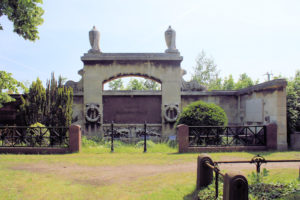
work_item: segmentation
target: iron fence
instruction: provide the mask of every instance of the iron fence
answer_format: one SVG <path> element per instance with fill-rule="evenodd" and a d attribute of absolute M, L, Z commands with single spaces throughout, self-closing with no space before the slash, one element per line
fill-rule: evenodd
<path fill-rule="evenodd" d="M 267 142 L 266 133 L 266 126 L 225 126 L 227 127 L 219 126 L 189 126 L 189 147 L 210 146 L 265 146 Z"/>
<path fill-rule="evenodd" d="M 0 126 L 0 146 L 5 147 L 65 147 L 69 147 L 69 127 L 38 127 L 16 126 Z"/>
<path fill-rule="evenodd" d="M 254 156 L 251 160 L 247 161 L 222 161 L 212 162 L 212 160 L 207 160 L 203 163 L 209 168 L 212 169 L 215 174 L 214 179 L 215 177 L 215 196 L 216 200 L 218 198 L 219 182 L 219 175 L 221 175 L 224 179 L 225 175 L 225 174 L 221 172 L 220 167 L 219 169 L 219 164 L 231 164 L 244 163 L 255 164 L 256 166 L 256 173 L 259 174 L 260 172 L 261 166 L 262 164 L 278 162 L 286 162 L 284 163 L 291 162 L 300 162 L 300 160 L 299 159 L 291 160 L 267 160 L 262 156 L 258 154 L 259 155 Z M 299 178 L 300 176 L 300 167 L 299 169 Z"/>
<path fill-rule="evenodd" d="M 111 123 L 110 127 L 108 127 L 104 128 L 104 139 L 106 140 L 110 140 L 111 144 L 111 152 L 114 152 L 114 140 L 129 141 L 134 141 L 135 143 L 138 141 L 143 141 L 144 151 L 145 152 L 147 152 L 147 139 L 151 138 L 149 137 L 159 138 L 162 136 L 161 135 L 151 131 L 147 129 L 147 123 L 141 124 L 139 129 L 136 132 L 134 136 L 130 135 L 125 129 L 124 131 L 121 129 L 116 129 L 115 126 L 114 122 L 111 122 Z"/>

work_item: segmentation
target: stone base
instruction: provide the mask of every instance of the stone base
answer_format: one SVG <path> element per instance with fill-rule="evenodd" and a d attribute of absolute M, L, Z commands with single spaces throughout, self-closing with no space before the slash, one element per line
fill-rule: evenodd
<path fill-rule="evenodd" d="M 290 145 L 292 146 L 290 146 L 292 150 L 300 150 L 300 133 L 293 133 L 295 134 L 291 134 L 290 137 L 291 144 Z"/>
<path fill-rule="evenodd" d="M 282 151 L 287 151 L 288 150 L 288 146 L 287 143 L 282 143 L 284 144 L 280 143 L 282 144 L 277 144 L 277 150 Z"/>

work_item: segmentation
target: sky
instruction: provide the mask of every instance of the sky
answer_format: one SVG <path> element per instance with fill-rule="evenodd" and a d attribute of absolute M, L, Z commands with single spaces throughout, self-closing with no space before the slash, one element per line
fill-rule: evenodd
<path fill-rule="evenodd" d="M 187 0 L 89 0 L 45 0 L 41 7 L 46 11 L 43 16 L 44 22 L 38 29 L 40 39 L 34 42 L 26 40 L 14 33 L 12 23 L 5 17 L 0 17 L 0 22 L 5 30 L 0 31 L 0 69 L 12 73 L 15 79 L 28 83 L 33 81 L 38 77 L 45 83 L 53 71 L 57 75 L 61 75 L 69 80 L 80 81 L 80 76 L 76 73 L 84 67 L 80 57 L 90 49 L 88 33 L 94 25 L 100 32 L 100 50 L 105 53 L 163 53 L 167 47 L 165 43 L 164 34 L 170 24 L 176 32 L 176 46 L 183 58 L 181 66 L 188 73 L 183 77 L 189 81 L 195 65 L 197 56 L 202 50 L 214 60 L 222 78 L 231 74 L 236 81 L 241 73 L 247 73 L 251 78 L 263 82 L 267 79 L 266 72 L 272 72 L 276 77 L 280 74 L 285 77 L 292 77 L 300 67 L 300 1 L 295 0 Z"/>

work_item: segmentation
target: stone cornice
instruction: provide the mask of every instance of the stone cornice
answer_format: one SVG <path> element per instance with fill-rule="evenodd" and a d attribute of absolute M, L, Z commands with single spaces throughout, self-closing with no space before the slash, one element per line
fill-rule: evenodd
<path fill-rule="evenodd" d="M 87 53 L 85 54 L 81 58 L 81 59 L 84 63 L 85 64 L 91 64 L 103 63 L 112 62 L 116 61 L 116 62 L 120 61 L 135 62 L 143 62 L 147 61 L 162 62 L 167 62 L 176 63 L 180 64 L 183 59 L 183 57 L 179 55 L 181 54 L 171 53 L 99 53 L 95 54 L 91 53 Z"/>

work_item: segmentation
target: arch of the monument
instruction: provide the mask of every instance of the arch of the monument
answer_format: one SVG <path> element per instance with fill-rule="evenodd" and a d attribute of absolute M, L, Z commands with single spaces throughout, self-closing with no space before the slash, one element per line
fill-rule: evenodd
<path fill-rule="evenodd" d="M 100 117 L 97 128 L 92 130 L 86 131 L 92 134 L 97 134 L 101 130 L 101 126 L 107 124 L 111 121 L 122 124 L 140 124 L 143 120 L 161 127 L 162 133 L 165 135 L 174 134 L 174 120 L 168 121 L 169 118 L 165 117 L 166 109 L 170 106 L 179 108 L 181 103 L 181 69 L 180 65 L 182 58 L 179 54 L 163 53 L 104 53 L 94 54 L 88 53 L 81 58 L 84 64 L 83 73 L 83 105 L 87 105 L 83 109 L 86 116 L 88 113 L 89 105 L 96 105 L 92 108 L 98 108 Z M 129 93 L 124 92 L 108 91 L 103 91 L 103 85 L 108 82 L 117 78 L 128 76 L 139 76 L 153 80 L 161 84 L 161 91 L 138 91 Z M 134 101 L 129 99 L 134 97 Z"/>
<path fill-rule="evenodd" d="M 147 79 L 149 79 L 156 82 L 160 84 L 162 83 L 161 80 L 160 80 L 157 78 L 150 76 L 146 74 L 142 74 L 134 73 L 124 74 L 118 73 L 117 75 L 113 76 L 108 79 L 103 81 L 102 85 L 106 84 L 107 83 L 116 79 L 130 77 L 139 77 Z M 103 86 L 102 87 L 103 89 Z"/>

